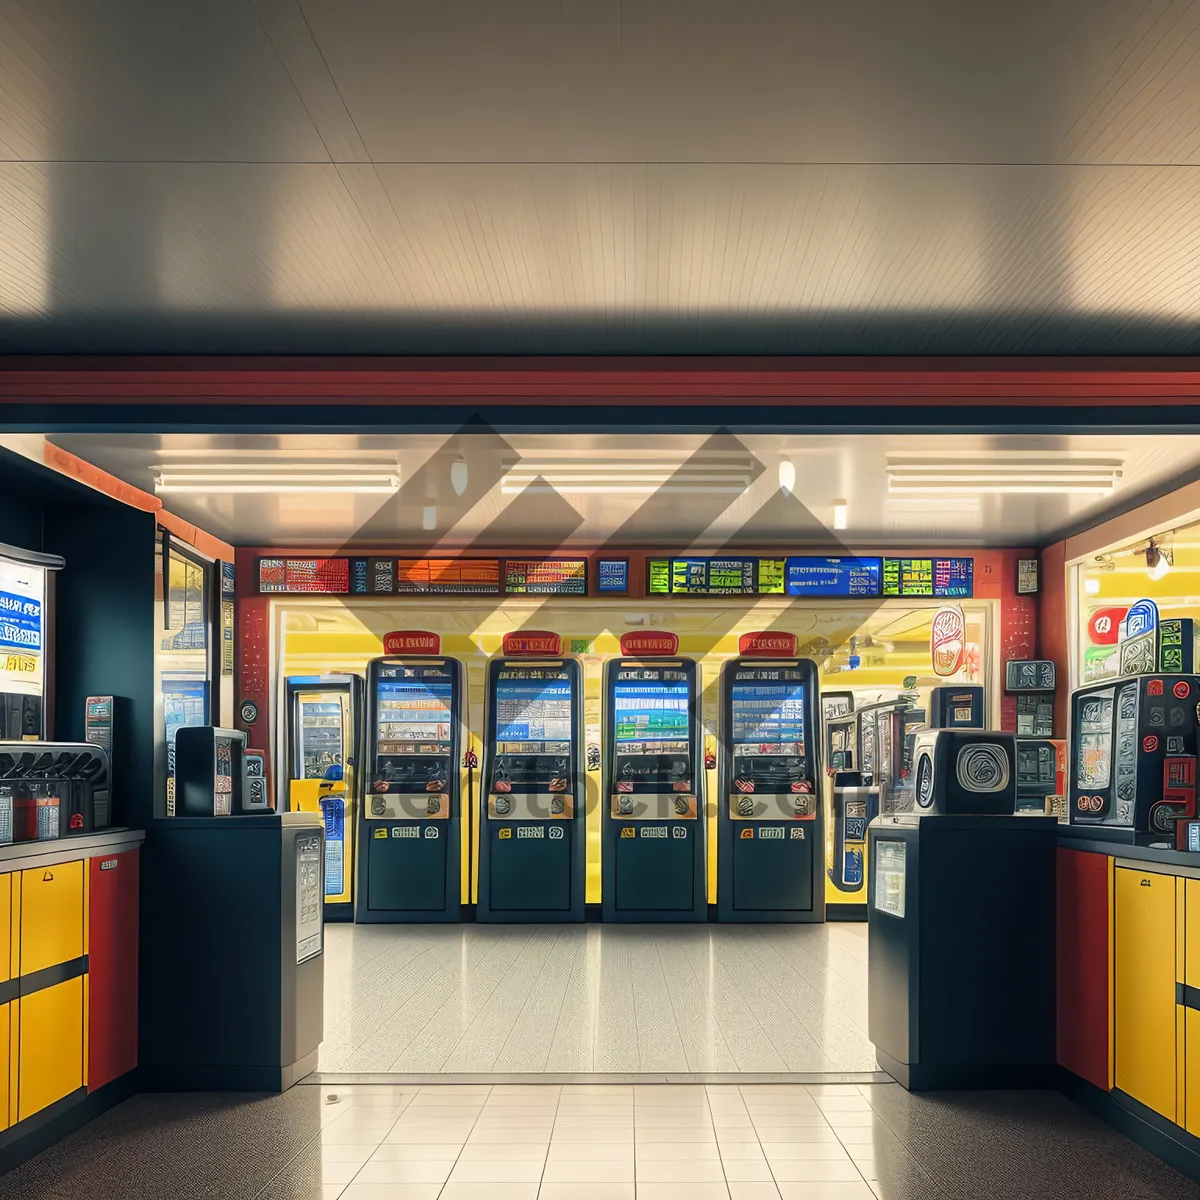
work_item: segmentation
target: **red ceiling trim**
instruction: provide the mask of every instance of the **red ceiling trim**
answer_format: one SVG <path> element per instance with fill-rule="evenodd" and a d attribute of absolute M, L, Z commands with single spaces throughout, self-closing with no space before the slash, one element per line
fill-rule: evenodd
<path fill-rule="evenodd" d="M 710 405 L 745 401 L 768 405 L 909 405 L 942 407 L 967 402 L 1004 406 L 1157 404 L 1170 406 L 1200 404 L 1200 359 L 758 359 L 442 359 L 0 358 L 0 403 L 121 403 L 166 405 L 192 403 L 320 404 L 324 403 L 460 405 L 464 402 L 518 404 L 631 404 L 649 401 L 672 405 Z"/>

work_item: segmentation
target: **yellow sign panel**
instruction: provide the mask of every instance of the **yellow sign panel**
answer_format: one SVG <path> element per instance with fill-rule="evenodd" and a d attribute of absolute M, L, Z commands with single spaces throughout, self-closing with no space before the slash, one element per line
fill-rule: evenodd
<path fill-rule="evenodd" d="M 631 827 L 621 827 L 620 834 L 621 838 L 626 839 L 632 839 L 636 837 L 636 827 L 629 826 Z"/>
<path fill-rule="evenodd" d="M 512 828 L 507 826 L 501 828 L 498 832 L 498 837 L 501 839 L 512 839 Z"/>
<path fill-rule="evenodd" d="M 385 828 L 378 828 L 373 831 L 373 837 L 376 839 L 388 839 L 388 830 Z"/>
<path fill-rule="evenodd" d="M 754 836 L 754 832 L 753 828 L 743 828 L 740 832 L 740 836 L 742 840 L 752 840 Z"/>

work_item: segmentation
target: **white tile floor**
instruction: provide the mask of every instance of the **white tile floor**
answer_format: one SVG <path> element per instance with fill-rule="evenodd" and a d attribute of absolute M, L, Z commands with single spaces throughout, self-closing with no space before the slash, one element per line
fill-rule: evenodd
<path fill-rule="evenodd" d="M 322 1087 L 324 1121 L 320 1140 L 324 1200 L 803 1200 L 870 1200 L 883 1195 L 874 1170 L 877 1147 L 897 1145 L 897 1138 L 875 1114 L 866 1091 L 856 1086 L 540 1085 L 525 1086 Z"/>
<path fill-rule="evenodd" d="M 866 1031 L 866 925 L 835 923 L 818 925 L 740 926 L 730 925 L 326 926 L 325 1036 L 318 1069 L 327 1074 L 388 1073 L 816 1073 L 876 1071 L 876 1062 Z"/>

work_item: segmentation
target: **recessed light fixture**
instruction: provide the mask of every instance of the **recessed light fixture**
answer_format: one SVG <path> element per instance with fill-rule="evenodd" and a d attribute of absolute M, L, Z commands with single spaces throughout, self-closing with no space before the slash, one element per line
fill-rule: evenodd
<path fill-rule="evenodd" d="M 152 472 L 156 493 L 228 494 L 311 493 L 392 494 L 399 489 L 401 481 L 398 469 L 367 469 L 352 463 L 323 463 L 318 461 L 302 467 L 292 463 L 285 464 L 256 462 L 224 464 L 173 464 L 157 467 Z"/>
<path fill-rule="evenodd" d="M 425 531 L 432 531 L 436 529 L 437 521 L 437 507 L 434 505 L 425 505 L 422 511 L 422 529 Z"/>
<path fill-rule="evenodd" d="M 961 459 L 889 457 L 885 468 L 890 493 L 990 494 L 1111 494 L 1122 477 L 1123 462 L 1084 460 L 1069 458 L 1003 458 L 1003 452 L 995 452 L 994 457 L 973 461 Z"/>
<path fill-rule="evenodd" d="M 467 489 L 469 481 L 469 469 L 466 460 L 461 455 L 451 464 L 450 473 L 450 478 L 453 489 L 457 495 L 462 496 Z"/>
<path fill-rule="evenodd" d="M 779 462 L 778 473 L 779 488 L 789 494 L 793 493 L 796 477 L 796 471 L 794 463 L 788 459 L 784 459 Z"/>

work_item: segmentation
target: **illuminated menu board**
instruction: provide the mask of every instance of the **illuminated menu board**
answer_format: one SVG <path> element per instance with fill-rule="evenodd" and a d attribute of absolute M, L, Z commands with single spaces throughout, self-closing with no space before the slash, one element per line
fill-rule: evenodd
<path fill-rule="evenodd" d="M 395 591 L 396 574 L 396 560 L 391 558 L 355 558 L 350 560 L 351 593 L 358 595 L 371 595 L 390 594 Z"/>
<path fill-rule="evenodd" d="M 347 558 L 298 559 L 264 558 L 259 560 L 259 593 L 288 593 L 347 594 L 350 590 L 350 564 Z"/>
<path fill-rule="evenodd" d="M 667 560 L 649 560 L 648 565 L 648 594 L 705 595 L 755 594 L 758 560 L 754 558 L 736 557 L 715 558 L 678 558 Z"/>
<path fill-rule="evenodd" d="M 505 594 L 587 595 L 587 562 L 583 559 L 554 559 L 550 560 L 505 560 Z"/>
<path fill-rule="evenodd" d="M 405 594 L 471 595 L 498 595 L 500 591 L 500 559 L 399 559 L 396 565 L 396 591 Z"/>
<path fill-rule="evenodd" d="M 971 597 L 973 593 L 973 558 L 944 558 L 900 559 L 884 558 L 882 570 L 882 594 L 886 596 L 909 597 Z"/>
<path fill-rule="evenodd" d="M 879 596 L 881 589 L 882 560 L 878 558 L 802 557 L 791 557 L 786 560 L 786 587 L 788 595 L 831 597 Z"/>
<path fill-rule="evenodd" d="M 598 565 L 597 590 L 603 594 L 627 594 L 629 585 L 629 559 L 600 559 Z"/>
<path fill-rule="evenodd" d="M 973 560 L 969 558 L 900 559 L 873 557 L 846 557 L 791 556 L 785 559 L 745 557 L 699 557 L 652 559 L 647 561 L 647 595 L 786 595 L 819 598 L 846 598 L 884 596 L 909 597 L 971 597 L 973 593 Z"/>

